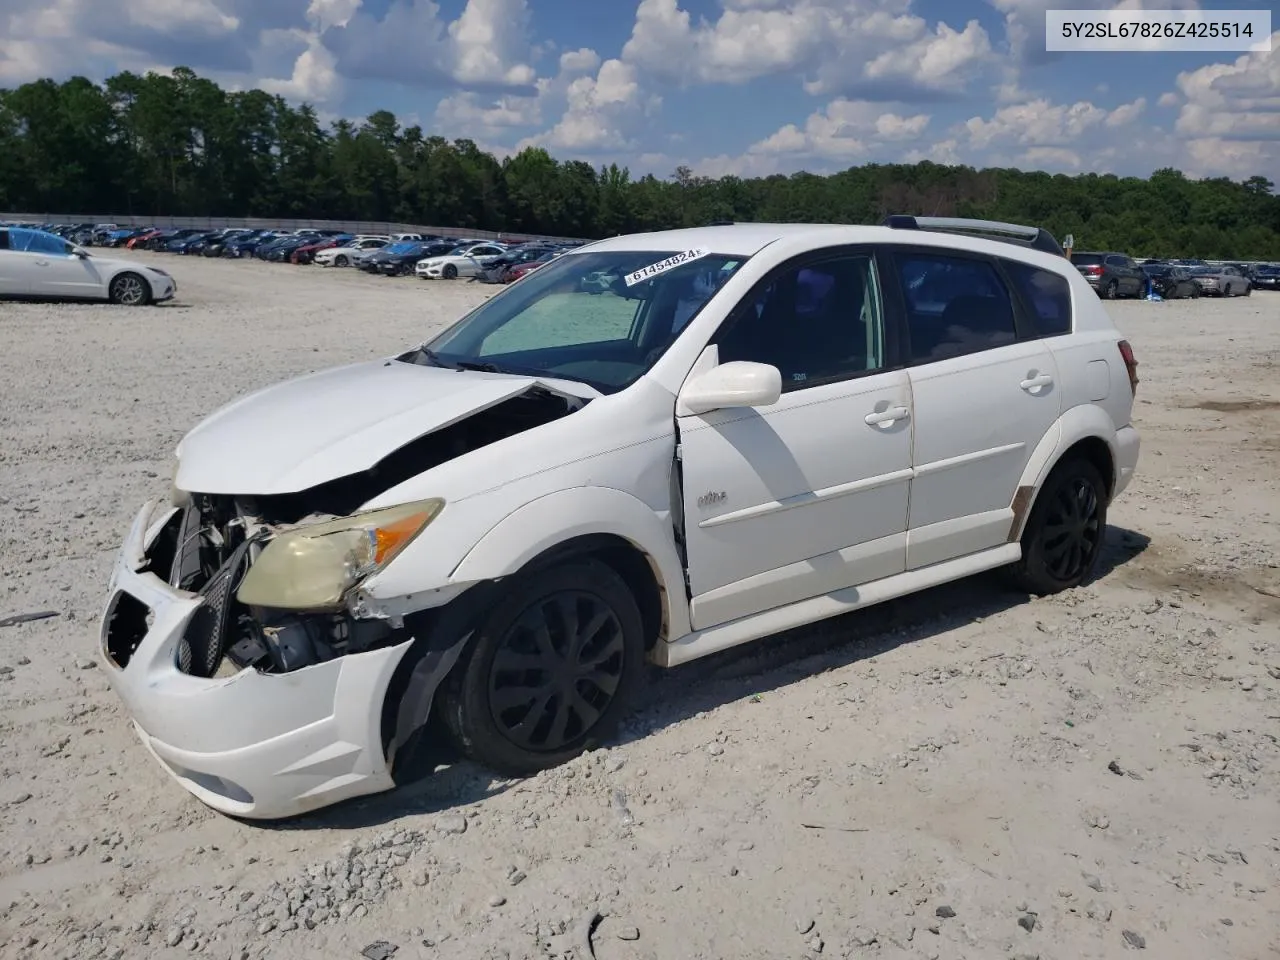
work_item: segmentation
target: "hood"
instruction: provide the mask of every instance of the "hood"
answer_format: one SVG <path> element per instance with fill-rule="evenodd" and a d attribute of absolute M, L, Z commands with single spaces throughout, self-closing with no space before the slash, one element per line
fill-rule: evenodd
<path fill-rule="evenodd" d="M 186 492 L 264 495 L 295 492 L 368 469 L 403 445 L 524 392 L 540 382 L 539 378 L 423 366 L 391 360 L 377 360 L 311 374 L 253 393 L 218 410 L 191 431 L 179 444 L 176 486 Z"/>

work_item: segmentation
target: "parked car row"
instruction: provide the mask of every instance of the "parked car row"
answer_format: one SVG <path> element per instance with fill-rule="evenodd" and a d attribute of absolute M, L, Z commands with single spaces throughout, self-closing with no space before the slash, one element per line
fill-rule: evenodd
<path fill-rule="evenodd" d="M 1147 259 L 1139 261 L 1123 253 L 1082 251 L 1071 253 L 1071 261 L 1097 294 L 1106 300 L 1124 297 L 1144 297 L 1152 290 L 1164 299 L 1195 298 L 1201 296 L 1249 296 L 1253 289 L 1280 289 L 1280 264 L 1212 263 L 1196 259 Z"/>

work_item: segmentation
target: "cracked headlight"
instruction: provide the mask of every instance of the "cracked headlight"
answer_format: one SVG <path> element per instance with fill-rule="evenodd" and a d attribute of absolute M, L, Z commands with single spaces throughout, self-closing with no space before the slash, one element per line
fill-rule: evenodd
<path fill-rule="evenodd" d="M 281 533 L 268 543 L 251 567 L 237 591 L 237 599 L 246 605 L 302 611 L 339 609 L 348 590 L 392 560 L 438 515 L 445 503 L 440 499 L 431 499 L 298 527 Z"/>

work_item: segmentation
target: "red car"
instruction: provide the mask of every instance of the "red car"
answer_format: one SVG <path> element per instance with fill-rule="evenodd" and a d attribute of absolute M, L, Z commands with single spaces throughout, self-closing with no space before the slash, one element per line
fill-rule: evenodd
<path fill-rule="evenodd" d="M 127 249 L 133 249 L 144 246 L 147 241 L 165 231 L 160 230 L 151 230 L 129 239 L 125 245 Z"/>
<path fill-rule="evenodd" d="M 299 265 L 312 263 L 315 255 L 319 251 L 337 246 L 339 242 L 333 239 L 327 239 L 323 241 L 298 247 L 290 255 L 290 262 Z"/>
<path fill-rule="evenodd" d="M 510 283 L 518 280 L 559 256 L 562 251 L 556 251 L 547 253 L 535 260 L 518 264 L 510 268 L 503 277 L 504 281 Z"/>

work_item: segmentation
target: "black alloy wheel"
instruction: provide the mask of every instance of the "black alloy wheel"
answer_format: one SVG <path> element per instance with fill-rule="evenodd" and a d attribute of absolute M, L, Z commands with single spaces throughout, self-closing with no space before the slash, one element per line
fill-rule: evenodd
<path fill-rule="evenodd" d="M 505 737 L 519 748 L 536 752 L 557 752 L 596 724 L 619 688 L 623 669 L 625 640 L 616 614 L 599 596 L 581 591 L 564 591 L 548 596 L 527 608 L 505 635 L 495 655 L 489 674 L 489 700 L 494 722 Z"/>
<path fill-rule="evenodd" d="M 461 660 L 440 689 L 440 716 L 454 743 L 467 757 L 506 775 L 523 776 L 561 764 L 609 737 L 630 707 L 644 674 L 645 638 L 643 622 L 631 589 L 613 568 L 592 558 L 579 558 L 520 574 L 503 582 L 504 590 L 480 617 Z"/>
<path fill-rule="evenodd" d="M 1099 471 L 1091 462 L 1082 458 L 1073 458 L 1059 464 L 1049 476 L 1034 503 L 1021 539 L 1023 556 L 1011 569 L 1015 582 L 1029 592 L 1042 595 L 1055 593 L 1081 585 L 1092 575 L 1100 558 L 1106 531 L 1107 489 Z"/>
<path fill-rule="evenodd" d="M 1101 544 L 1102 532 L 1099 523 L 1099 501 L 1095 487 L 1084 476 L 1076 476 L 1057 488 L 1041 531 L 1041 545 L 1047 571 L 1059 582 L 1068 582 L 1079 579 L 1091 566 Z"/>

